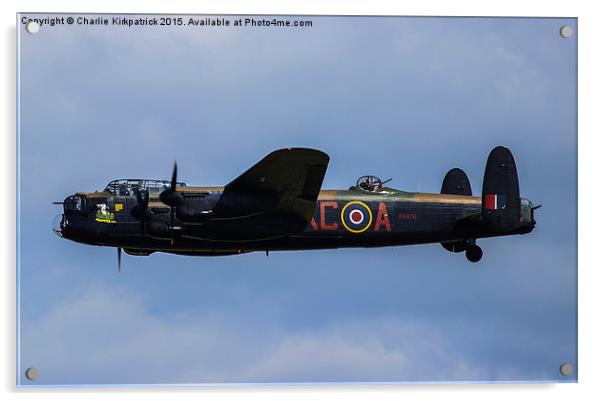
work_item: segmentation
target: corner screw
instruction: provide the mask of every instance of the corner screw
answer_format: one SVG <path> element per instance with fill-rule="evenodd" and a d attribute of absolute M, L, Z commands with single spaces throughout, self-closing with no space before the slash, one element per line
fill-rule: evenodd
<path fill-rule="evenodd" d="M 569 363 L 564 363 L 560 365 L 560 371 L 561 375 L 565 376 L 569 376 L 572 374 L 573 370 L 573 368 L 571 364 Z"/>
<path fill-rule="evenodd" d="M 38 370 L 34 367 L 28 367 L 25 372 L 25 376 L 27 379 L 32 381 L 37 379 L 38 377 Z"/>
<path fill-rule="evenodd" d="M 572 36 L 573 32 L 572 27 L 568 25 L 565 25 L 560 28 L 560 35 L 564 38 L 569 38 Z"/>

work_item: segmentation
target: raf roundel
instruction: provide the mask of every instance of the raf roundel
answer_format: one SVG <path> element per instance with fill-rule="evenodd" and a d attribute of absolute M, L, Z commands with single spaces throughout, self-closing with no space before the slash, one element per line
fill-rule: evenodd
<path fill-rule="evenodd" d="M 372 222 L 372 214 L 370 208 L 365 203 L 358 201 L 353 201 L 346 204 L 341 211 L 341 220 L 343 225 L 349 232 L 356 233 L 360 233 L 366 231 L 370 226 Z"/>

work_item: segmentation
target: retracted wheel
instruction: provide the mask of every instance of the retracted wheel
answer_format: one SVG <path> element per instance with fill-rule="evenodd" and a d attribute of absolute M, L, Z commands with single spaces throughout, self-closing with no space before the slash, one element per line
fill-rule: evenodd
<path fill-rule="evenodd" d="M 475 263 L 481 260 L 483 253 L 482 249 L 479 246 L 475 245 L 469 245 L 466 249 L 466 258 L 471 262 Z"/>

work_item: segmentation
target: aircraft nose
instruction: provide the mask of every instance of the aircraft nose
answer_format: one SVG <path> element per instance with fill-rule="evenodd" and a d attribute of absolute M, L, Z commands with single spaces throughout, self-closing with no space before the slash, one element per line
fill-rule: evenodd
<path fill-rule="evenodd" d="M 63 233 L 65 222 L 65 217 L 63 214 L 59 214 L 54 217 L 52 225 L 52 229 L 55 234 L 62 238 L 63 237 Z"/>

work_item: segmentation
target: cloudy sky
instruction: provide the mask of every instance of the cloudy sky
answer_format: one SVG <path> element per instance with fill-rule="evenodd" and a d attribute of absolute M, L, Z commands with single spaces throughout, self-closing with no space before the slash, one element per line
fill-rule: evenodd
<path fill-rule="evenodd" d="M 575 19 L 298 17 L 314 22 L 311 28 L 151 28 L 44 26 L 33 36 L 19 26 L 20 172 L 19 369 L 35 366 L 41 374 L 34 384 L 20 377 L 22 385 L 421 381 L 572 381 L 558 372 L 561 362 L 576 364 L 576 35 L 566 40 L 558 34 L 561 25 L 577 26 Z M 147 257 L 124 256 L 122 275 L 117 275 L 115 249 L 81 245 L 60 239 L 51 232 L 52 219 L 61 210 L 50 203 L 77 191 L 101 190 L 112 179 L 126 177 L 169 178 L 173 161 L 178 160 L 180 179 L 196 185 L 224 185 L 275 148 L 295 146 L 315 147 L 332 156 L 323 188 L 347 188 L 363 173 L 393 178 L 391 186 L 411 191 L 438 192 L 447 169 L 460 166 L 467 172 L 475 192 L 479 194 L 488 150 L 499 144 L 511 147 L 517 161 L 522 195 L 540 204 L 535 232 L 525 236 L 482 240 L 483 260 L 475 265 L 435 244 L 409 247 L 256 254 L 219 258 L 197 258 L 158 254 Z"/>

